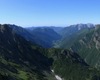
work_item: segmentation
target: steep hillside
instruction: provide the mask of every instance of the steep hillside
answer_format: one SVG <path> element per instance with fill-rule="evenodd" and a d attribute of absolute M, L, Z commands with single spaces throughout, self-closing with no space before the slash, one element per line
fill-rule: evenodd
<path fill-rule="evenodd" d="M 98 68 L 99 68 L 100 64 L 100 25 L 98 25 L 94 28 L 96 29 L 93 29 L 89 32 L 82 38 L 81 39 L 76 41 L 71 48 L 72 48 L 73 51 L 78 52 L 81 57 L 89 64 L 92 66 L 94 66 Z"/>
<path fill-rule="evenodd" d="M 70 48 L 73 44 L 75 42 L 77 42 L 75 41 L 81 38 L 87 33 L 91 30 L 89 29 L 93 29 L 94 27 L 94 25 L 92 24 L 78 24 L 76 25 L 72 25 L 67 27 L 63 29 L 60 33 L 62 35 L 62 39 L 56 42 L 54 47 L 58 48 L 56 47 L 63 48 Z"/>
<path fill-rule="evenodd" d="M 46 28 L 47 27 L 40 28 L 42 27 L 33 28 L 35 29 L 31 28 L 32 29 L 28 28 L 30 29 L 27 28 L 25 29 L 21 27 L 14 25 L 9 25 L 13 30 L 15 32 L 25 38 L 27 41 L 31 41 L 33 44 L 37 44 L 43 47 L 48 48 L 53 46 L 53 42 L 55 42 L 55 41 L 60 39 L 62 37 L 52 29 L 48 27 Z"/>
<path fill-rule="evenodd" d="M 100 75 L 99 77 L 100 72 L 95 69 L 92 68 L 87 65 L 84 61 L 85 60 L 82 60 L 80 56 L 75 53 L 72 52 L 68 50 L 56 49 L 49 49 L 48 56 L 53 58 L 54 60 L 52 68 L 53 71 L 54 69 L 55 74 L 60 76 L 62 79 L 63 80 L 63 79 L 66 80 L 100 80 Z"/>
<path fill-rule="evenodd" d="M 4 25 L 0 25 L 0 80 L 56 80 L 55 75 L 59 75 L 62 79 L 67 80 L 100 80 L 100 72 L 94 68 L 90 67 L 79 55 L 71 51 L 62 49 L 57 49 L 53 48 L 49 49 L 43 48 L 36 45 L 34 45 L 24 39 L 24 38 L 17 34 L 16 33 L 13 29 L 8 26 L 10 25 L 6 25 L 6 24 Z M 54 70 L 54 74 L 52 71 L 50 70 Z"/>
<path fill-rule="evenodd" d="M 41 45 L 43 47 L 48 48 L 53 46 L 53 44 L 55 41 L 60 39 L 62 37 L 52 29 L 48 27 L 41 27 L 43 28 L 40 27 L 38 28 L 36 28 L 31 31 L 30 32 L 30 33 L 38 38 L 37 40 L 37 44 Z"/>
<path fill-rule="evenodd" d="M 39 41 L 39 40 L 36 35 L 33 35 L 25 29 L 21 27 L 16 25 L 12 25 L 8 24 L 9 27 L 12 28 L 13 32 L 14 32 L 19 35 L 26 39 L 28 41 L 30 41 L 34 44 L 38 44 L 37 41 Z"/>
<path fill-rule="evenodd" d="M 74 34 L 75 33 L 83 29 L 89 28 L 93 28 L 95 26 L 92 24 L 75 24 L 77 25 L 72 25 L 68 26 L 63 29 L 62 30 L 60 33 L 63 37 L 69 36 Z"/>
<path fill-rule="evenodd" d="M 8 77 L 8 80 L 45 80 L 45 74 L 44 76 L 43 71 L 50 71 L 49 68 L 51 64 L 50 60 L 42 54 L 40 53 L 42 52 L 37 49 L 39 48 L 33 45 L 29 42 L 25 40 L 25 39 L 18 35 L 7 25 L 0 25 L 0 73 L 2 76 L 0 77 L 1 79 L 3 78 L 7 78 L 5 79 L 7 80 Z M 6 80 L 4 79 L 3 79 L 4 80 Z"/>
<path fill-rule="evenodd" d="M 96 27 L 90 26 L 92 27 L 87 27 L 86 25 L 82 27 L 81 25 L 81 30 L 77 30 L 79 29 L 75 27 L 73 29 L 73 26 L 66 29 L 69 29 L 66 35 L 66 37 L 65 37 L 60 41 L 57 43 L 56 43 L 55 47 L 66 48 L 71 49 L 75 52 L 79 54 L 88 64 L 97 68 L 100 68 L 100 53 L 99 55 L 100 51 L 100 37 L 99 39 L 100 35 L 99 33 L 100 31 L 100 25 L 96 25 Z M 71 36 L 70 34 L 71 32 Z"/>

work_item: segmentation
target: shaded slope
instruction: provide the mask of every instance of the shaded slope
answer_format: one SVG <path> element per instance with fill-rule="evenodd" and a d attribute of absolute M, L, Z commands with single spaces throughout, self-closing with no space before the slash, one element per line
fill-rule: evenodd
<path fill-rule="evenodd" d="M 42 28 L 35 28 L 34 30 L 30 31 L 32 35 L 34 35 L 38 37 L 37 43 L 41 45 L 42 47 L 49 48 L 53 46 L 53 44 L 55 41 L 60 39 L 62 37 L 52 29 L 48 27 L 43 28 L 45 27 Z M 39 40 L 39 41 L 38 42 L 38 40 Z"/>
<path fill-rule="evenodd" d="M 30 41 L 34 44 L 36 44 L 46 48 L 52 47 L 53 46 L 53 42 L 60 39 L 62 37 L 52 29 L 48 27 L 46 28 L 47 27 L 43 28 L 38 28 L 40 27 L 36 28 L 35 28 L 31 30 L 32 29 L 26 29 L 28 28 L 25 29 L 21 27 L 14 25 L 9 25 L 13 30 L 15 32 L 23 37 L 28 41 Z"/>
<path fill-rule="evenodd" d="M 0 78 L 4 80 L 6 77 L 6 80 L 41 80 L 55 80 L 53 73 L 52 75 L 50 69 L 54 69 L 55 73 L 57 74 L 66 80 L 98 80 L 100 79 L 99 77 L 100 75 L 99 71 L 88 66 L 81 57 L 77 54 L 68 50 L 56 49 L 52 48 L 50 49 L 46 49 L 41 47 L 35 46 L 29 42 L 25 40 L 25 39 L 18 35 L 7 25 L 0 25 Z"/>
<path fill-rule="evenodd" d="M 14 32 L 12 30 L 8 25 L 0 25 L 0 72 L 2 75 L 6 75 L 8 78 L 10 75 L 11 79 L 12 80 L 22 80 L 20 79 L 25 80 L 31 80 L 29 79 L 36 80 L 45 80 L 44 78 L 45 76 L 43 75 L 43 71 L 47 71 L 49 70 L 49 66 L 51 65 L 49 61 L 49 59 L 42 55 L 40 51 L 37 50 L 38 47 L 34 46 L 23 38 L 18 35 Z"/>

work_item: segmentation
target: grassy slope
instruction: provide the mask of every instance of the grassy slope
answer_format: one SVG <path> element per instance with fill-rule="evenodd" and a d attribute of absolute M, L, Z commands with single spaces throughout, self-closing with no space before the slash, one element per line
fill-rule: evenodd
<path fill-rule="evenodd" d="M 53 49 L 49 49 L 48 52 L 48 56 L 53 58 L 54 60 L 53 64 L 52 69 L 54 69 L 55 73 L 57 74 L 66 80 L 94 80 L 99 79 L 100 75 L 99 76 L 100 72 L 94 68 L 89 67 L 80 57 L 80 56 L 77 55 L 77 54 L 70 51 L 69 50 L 55 49 L 51 48 Z"/>

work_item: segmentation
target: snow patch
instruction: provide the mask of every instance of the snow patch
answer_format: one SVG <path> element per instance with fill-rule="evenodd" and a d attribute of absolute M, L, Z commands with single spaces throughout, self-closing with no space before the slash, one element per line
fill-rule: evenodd
<path fill-rule="evenodd" d="M 53 72 L 54 74 L 54 70 L 50 70 Z"/>
<path fill-rule="evenodd" d="M 58 80 L 63 80 L 61 77 L 55 74 L 55 78 Z M 54 72 L 54 70 L 50 70 L 52 71 L 53 74 Z"/>
<path fill-rule="evenodd" d="M 55 75 L 56 79 L 58 80 L 62 80 L 62 78 L 57 75 Z"/>

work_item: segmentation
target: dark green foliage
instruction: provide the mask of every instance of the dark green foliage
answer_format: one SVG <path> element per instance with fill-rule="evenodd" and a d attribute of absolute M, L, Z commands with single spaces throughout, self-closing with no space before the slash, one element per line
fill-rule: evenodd
<path fill-rule="evenodd" d="M 89 28 L 85 26 L 85 27 L 80 30 L 76 29 L 78 28 L 77 26 L 73 28 L 74 27 L 70 27 L 66 28 L 65 29 L 62 35 L 64 35 L 64 37 L 60 42 L 59 40 L 58 45 L 57 42 L 55 47 L 66 48 L 70 49 L 77 53 L 90 65 L 94 67 L 99 68 L 100 62 L 100 25 L 96 25 L 96 27 Z M 65 31 L 65 36 L 64 34 Z"/>
<path fill-rule="evenodd" d="M 47 49 L 40 47 L 36 45 L 31 44 L 29 41 L 27 41 L 19 35 L 15 33 L 17 32 L 13 30 L 8 26 L 10 25 L 0 25 L 0 80 L 51 80 L 48 78 L 55 79 L 53 74 L 51 73 L 51 69 L 54 69 L 55 73 L 60 76 L 66 80 L 100 80 L 100 72 L 96 69 L 91 67 L 86 63 L 85 62 L 79 55 L 69 50 L 50 48 L 52 49 Z M 90 38 L 84 39 L 84 42 L 88 43 L 88 41 L 91 37 L 94 32 L 90 31 L 91 35 L 87 35 L 89 34 L 85 35 L 89 37 Z M 76 49 L 81 47 L 81 44 L 78 44 L 78 46 L 76 46 L 75 50 L 77 51 L 80 49 Z M 54 33 L 51 30 L 47 35 L 51 36 L 50 32 Z M 44 32 L 44 29 L 43 32 L 37 32 L 39 33 L 38 36 Z M 82 47 L 84 48 L 84 53 L 87 51 L 86 48 Z M 92 52 L 96 50 L 94 46 Z M 82 33 L 87 32 L 85 29 Z M 96 44 L 94 43 L 90 44 L 92 45 Z M 94 63 L 95 61 L 97 59 L 94 59 Z M 81 37 L 77 38 L 79 40 L 80 38 Z M 48 28 L 46 31 L 48 32 Z M 90 56 L 94 56 L 96 55 L 92 55 Z M 95 57 L 98 58 L 98 56 Z M 98 36 L 97 39 L 98 41 Z M 43 35 L 42 37 L 44 37 Z M 88 59 L 90 59 L 89 57 Z M 91 60 L 90 61 L 91 63 Z M 52 76 L 49 76 L 50 75 Z"/>
<path fill-rule="evenodd" d="M 49 66 L 52 64 L 49 64 L 49 59 L 42 54 L 41 55 L 41 51 L 39 51 L 37 46 L 32 46 L 34 45 L 27 41 L 25 39 L 18 35 L 14 32 L 12 30 L 8 25 L 1 25 L 0 28 L 0 71 L 1 75 L 7 75 L 7 77 L 11 77 L 11 80 L 13 80 L 12 78 L 15 78 L 15 80 L 29 80 L 29 78 L 33 80 L 46 80 L 44 79 L 45 75 L 44 76 L 43 71 L 49 71 Z M 9 80 L 9 78 L 6 79 Z"/>
<path fill-rule="evenodd" d="M 99 80 L 100 78 L 100 72 L 95 69 L 89 67 L 80 57 L 81 56 L 79 56 L 75 53 L 72 52 L 68 50 L 55 49 L 51 49 L 50 51 L 49 49 L 49 56 L 53 57 L 54 61 L 52 68 L 52 70 L 53 68 L 56 74 L 57 74 L 66 80 Z"/>

